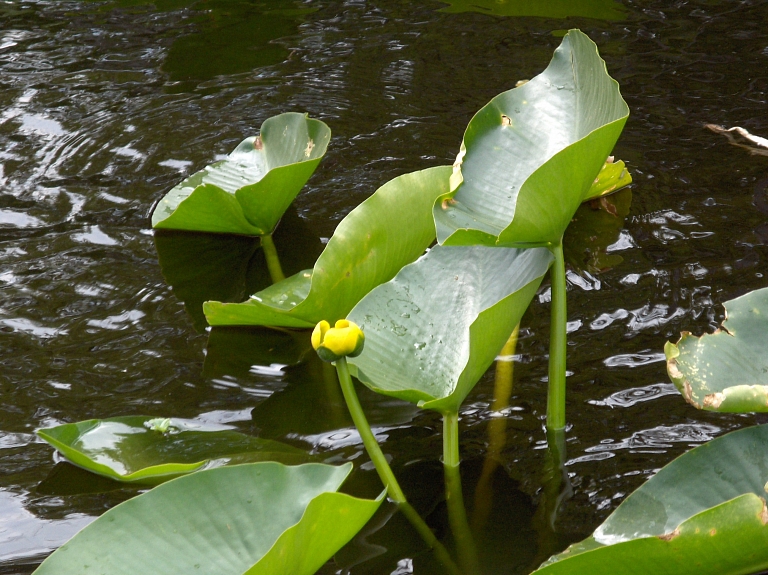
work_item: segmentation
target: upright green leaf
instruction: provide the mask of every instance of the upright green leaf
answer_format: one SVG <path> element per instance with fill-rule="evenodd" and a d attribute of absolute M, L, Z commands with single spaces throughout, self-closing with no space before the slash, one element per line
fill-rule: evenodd
<path fill-rule="evenodd" d="M 724 303 L 726 318 L 716 332 L 696 337 L 685 331 L 676 345 L 668 341 L 665 346 L 668 374 L 685 399 L 698 409 L 726 412 L 768 412 L 768 317 L 768 288 L 763 288 Z"/>
<path fill-rule="evenodd" d="M 353 467 L 351 463 L 338 467 L 316 464 L 287 467 L 278 463 L 264 462 L 202 471 L 161 485 L 108 511 L 54 553 L 35 571 L 36 575 L 82 575 L 88 573 L 111 575 L 161 574 L 166 575 L 286 575 L 312 575 L 365 525 L 383 500 L 359 499 L 336 492 Z"/>
<path fill-rule="evenodd" d="M 739 575 L 760 572 L 768 567 L 768 511 L 765 500 L 768 477 L 768 426 L 758 426 L 733 432 L 698 447 L 674 460 L 628 497 L 588 539 L 553 557 L 535 573 L 540 575 L 575 574 L 613 575 L 651 573 L 655 575 Z"/>
<path fill-rule="evenodd" d="M 237 304 L 206 302 L 203 309 L 210 325 L 256 325 L 294 327 L 312 327 L 323 318 L 332 321 L 343 318 L 362 297 L 378 285 L 391 279 L 402 267 L 418 258 L 434 240 L 435 234 L 430 210 L 436 198 L 448 190 L 449 167 L 436 167 L 396 177 L 383 186 L 342 220 L 313 269 L 298 273 L 253 295 L 249 301 Z"/>
<path fill-rule="evenodd" d="M 208 466 L 269 460 L 277 460 L 289 463 L 304 463 L 310 458 L 304 451 L 276 441 L 266 440 L 233 431 L 226 426 L 205 424 L 174 418 L 154 418 L 146 416 L 126 416 L 99 420 L 94 419 L 37 430 L 38 436 L 55 448 L 71 462 L 89 471 L 118 481 L 130 483 L 157 484 Z"/>
<path fill-rule="evenodd" d="M 445 413 L 455 413 L 464 399 L 493 361 L 526 310 L 553 258 L 547 249 L 541 248 L 527 250 L 491 248 L 481 246 L 463 247 L 436 246 L 416 262 L 403 268 L 394 279 L 372 291 L 350 312 L 348 319 L 358 324 L 365 331 L 365 347 L 361 355 L 347 360 L 354 374 L 374 391 L 400 398 Z"/>
<path fill-rule="evenodd" d="M 168 192 L 155 208 L 152 215 L 152 228 L 250 235 L 271 234 L 284 213 L 316 168 L 325 153 L 330 136 L 330 129 L 321 121 L 308 118 L 306 114 L 286 113 L 265 120 L 259 136 L 246 138 L 225 160 L 215 163 L 187 178 Z"/>
<path fill-rule="evenodd" d="M 546 70 L 529 82 L 496 97 L 473 117 L 467 128 L 451 181 L 451 191 L 438 199 L 433 210 L 438 240 L 442 244 L 528 245 L 533 244 L 558 243 L 578 206 L 584 199 L 620 134 L 630 111 L 619 93 L 618 83 L 610 77 L 594 43 L 579 30 L 571 30 L 565 37 Z"/>

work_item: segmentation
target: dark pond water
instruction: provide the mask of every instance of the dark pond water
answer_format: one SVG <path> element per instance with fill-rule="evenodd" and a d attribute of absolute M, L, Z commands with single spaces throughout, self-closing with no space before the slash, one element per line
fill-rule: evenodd
<path fill-rule="evenodd" d="M 596 41 L 633 112 L 615 151 L 635 177 L 624 225 L 608 222 L 587 251 L 573 239 L 572 258 L 587 271 L 569 274 L 569 349 L 567 467 L 572 493 L 563 503 L 552 533 L 540 513 L 548 467 L 544 430 L 549 310 L 546 284 L 526 315 L 515 357 L 514 391 L 505 411 L 506 439 L 488 496 L 494 503 L 480 543 L 491 573 L 526 573 L 543 556 L 589 534 L 627 494 L 675 456 L 726 431 L 754 423 L 754 417 L 698 413 L 681 399 L 667 379 L 661 348 L 684 328 L 701 333 L 722 320 L 721 302 L 767 284 L 768 158 L 750 155 L 703 128 L 705 122 L 741 127 L 768 137 L 768 2 L 754 0 L 602 1 L 554 2 L 551 13 L 528 17 L 518 1 L 477 2 L 513 16 L 459 11 L 439 11 L 447 4 L 430 0 L 331 1 L 129 0 L 107 3 L 14 0 L 0 3 L 0 557 L 0 573 L 27 573 L 82 526 L 138 491 L 94 479 L 63 462 L 56 465 L 51 449 L 34 438 L 34 428 L 90 418 L 134 414 L 198 418 L 303 447 L 332 462 L 354 461 L 351 491 L 373 496 L 380 488 L 334 387 L 326 387 L 316 361 L 288 367 L 255 352 L 268 333 L 214 330 L 210 345 L 196 304 L 204 287 L 221 298 L 241 299 L 265 281 L 258 254 L 248 241 L 153 236 L 147 219 L 153 204 L 182 177 L 228 152 L 267 118 L 283 111 L 304 111 L 327 122 L 334 134 L 326 157 L 280 228 L 288 271 L 309 267 L 340 219 L 384 182 L 402 173 L 453 161 L 467 121 L 488 99 L 543 70 L 566 28 L 579 27 Z M 441 442 L 439 416 L 361 391 L 364 405 L 405 489 L 439 534 L 446 533 L 439 454 Z M 368 533 L 342 551 L 323 573 L 426 573 L 439 571 L 403 518 L 381 513 Z M 491 369 L 468 399 L 461 414 L 465 498 L 472 507 L 488 442 L 495 373 Z M 180 277 L 178 262 L 203 260 L 205 256 L 225 263 L 233 273 L 225 284 Z"/>

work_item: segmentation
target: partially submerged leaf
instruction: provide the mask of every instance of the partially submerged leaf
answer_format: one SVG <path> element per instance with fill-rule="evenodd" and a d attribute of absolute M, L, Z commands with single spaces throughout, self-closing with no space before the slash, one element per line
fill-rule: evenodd
<path fill-rule="evenodd" d="M 155 208 L 152 215 L 152 228 L 250 235 L 271 234 L 284 213 L 316 168 L 325 153 L 330 136 L 330 130 L 322 121 L 307 118 L 306 114 L 286 113 L 265 120 L 259 136 L 245 138 L 225 160 L 215 163 L 187 178 L 168 192 Z"/>
<path fill-rule="evenodd" d="M 497 248 L 436 246 L 416 262 L 402 269 L 394 279 L 370 292 L 350 313 L 348 318 L 362 327 L 367 341 L 361 356 L 347 359 L 351 369 L 360 380 L 375 391 L 420 404 L 418 406 L 444 412 L 456 412 L 461 403 L 493 361 L 522 317 L 553 259 L 549 251 L 543 248 L 524 250 Z"/>
<path fill-rule="evenodd" d="M 768 412 L 768 317 L 768 288 L 763 288 L 724 303 L 726 318 L 717 332 L 696 337 L 685 331 L 676 345 L 668 341 L 665 346 L 668 374 L 686 400 L 699 409 L 726 412 Z"/>
<path fill-rule="evenodd" d="M 688 452 L 666 466 L 626 499 L 588 539 L 553 557 L 535 573 L 543 575 L 589 573 L 594 575 L 650 573 L 662 575 L 684 575 L 690 573 L 720 575 L 756 573 L 768 567 L 768 512 L 765 501 L 765 486 L 768 479 L 768 425 L 739 430 L 715 439 Z"/>
<path fill-rule="evenodd" d="M 629 114 L 629 109 L 619 93 L 618 83 L 610 77 L 594 43 L 579 30 L 570 30 L 546 70 L 525 84 L 497 96 L 474 116 L 467 127 L 451 180 L 451 192 L 438 198 L 433 210 L 438 240 L 442 244 L 467 245 L 472 244 L 524 246 L 559 242 L 575 211 L 584 200 L 619 136 Z"/>
<path fill-rule="evenodd" d="M 313 328 L 322 319 L 333 322 L 344 317 L 365 294 L 378 285 L 391 279 L 402 267 L 418 258 L 434 240 L 435 234 L 430 210 L 436 198 L 447 191 L 451 167 L 436 167 L 396 177 L 383 186 L 342 220 L 312 270 L 305 270 L 254 294 L 249 301 L 237 304 L 206 302 L 203 309 L 210 325 L 252 325 Z"/>
<path fill-rule="evenodd" d="M 448 13 L 475 12 L 499 16 L 533 17 L 565 19 L 575 17 L 590 18 L 602 20 L 624 20 L 627 16 L 627 9 L 621 4 L 613 0 L 548 0 L 544 2 L 537 0 L 441 0 L 450 5 L 439 10 Z"/>
<path fill-rule="evenodd" d="M 353 467 L 351 463 L 338 467 L 316 464 L 287 467 L 278 463 L 264 462 L 202 471 L 161 485 L 108 511 L 54 553 L 35 571 L 36 575 L 81 575 L 86 572 L 114 575 L 134 575 L 141 573 L 220 575 L 312 575 L 367 522 L 380 505 L 382 497 L 376 500 L 360 499 L 336 492 Z"/>
<path fill-rule="evenodd" d="M 90 420 L 37 430 L 38 436 L 54 447 L 72 463 L 93 472 L 121 482 L 155 484 L 210 466 L 269 460 L 277 460 L 289 463 L 304 463 L 310 458 L 304 451 L 276 441 L 266 440 L 233 431 L 227 426 L 204 424 L 176 418 L 154 418 L 146 416 L 127 416 L 98 420 Z"/>

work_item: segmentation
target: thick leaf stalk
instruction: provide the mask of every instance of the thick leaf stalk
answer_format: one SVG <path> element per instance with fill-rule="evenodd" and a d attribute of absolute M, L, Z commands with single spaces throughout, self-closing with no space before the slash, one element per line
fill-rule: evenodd
<path fill-rule="evenodd" d="M 273 284 L 284 280 L 285 276 L 282 269 L 276 248 L 271 234 L 266 234 L 261 236 L 261 242 L 271 279 Z"/>
<path fill-rule="evenodd" d="M 546 425 L 548 430 L 559 430 L 564 429 L 566 424 L 565 407 L 566 383 L 567 325 L 566 285 L 565 267 L 562 242 L 551 246 L 550 250 L 555 257 L 555 261 L 550 269 L 551 285 L 551 315 L 549 369 L 549 384 L 547 406 L 547 421 Z"/>

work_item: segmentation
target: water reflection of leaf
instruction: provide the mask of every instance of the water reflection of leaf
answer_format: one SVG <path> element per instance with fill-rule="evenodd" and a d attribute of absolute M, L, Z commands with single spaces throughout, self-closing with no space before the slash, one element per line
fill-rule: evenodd
<path fill-rule="evenodd" d="M 439 11 L 452 13 L 469 12 L 477 12 L 499 16 L 523 16 L 553 18 L 583 17 L 604 20 L 626 20 L 627 9 L 613 0 L 549 0 L 545 1 L 537 0 L 440 0 L 450 5 Z"/>
<path fill-rule="evenodd" d="M 596 199 L 580 206 L 565 233 L 563 243 L 565 260 L 578 272 L 599 273 L 617 266 L 624 260 L 621 256 L 606 250 L 617 241 L 631 206 L 632 194 L 630 189 L 626 188 L 614 194 Z"/>
<path fill-rule="evenodd" d="M 236 74 L 279 63 L 289 56 L 288 49 L 272 41 L 297 33 L 302 16 L 317 9 L 300 9 L 298 3 L 293 0 L 271 0 L 267 2 L 246 2 L 234 0 L 199 0 L 193 7 L 204 12 L 190 19 L 196 24 L 196 31 L 178 38 L 171 46 L 162 68 L 170 77 L 171 81 L 206 81 L 218 75 Z"/>
<path fill-rule="evenodd" d="M 271 284 L 265 259 L 257 238 L 227 235 L 166 231 L 155 233 L 155 243 L 162 272 L 177 298 L 183 302 L 198 331 L 203 331 L 207 325 L 202 310 L 202 302 L 210 300 L 229 302 L 239 302 Z M 293 274 L 311 266 L 322 250 L 323 246 L 294 208 L 289 208 L 275 232 L 274 238 L 284 271 Z"/>

